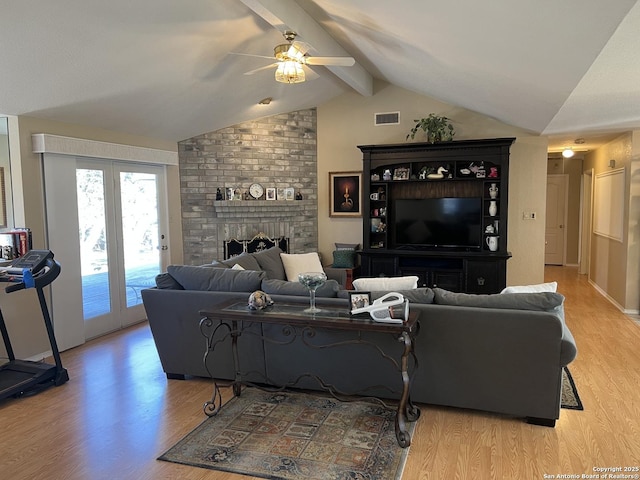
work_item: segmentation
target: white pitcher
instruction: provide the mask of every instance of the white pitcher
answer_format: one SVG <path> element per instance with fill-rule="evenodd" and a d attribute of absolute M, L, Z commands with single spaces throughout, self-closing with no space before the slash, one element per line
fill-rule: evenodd
<path fill-rule="evenodd" d="M 486 239 L 487 246 L 488 246 L 490 251 L 497 251 L 498 249 L 498 242 L 499 236 L 487 236 Z"/>

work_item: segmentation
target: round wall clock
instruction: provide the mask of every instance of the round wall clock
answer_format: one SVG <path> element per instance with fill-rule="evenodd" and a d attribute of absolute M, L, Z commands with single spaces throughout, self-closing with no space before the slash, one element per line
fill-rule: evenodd
<path fill-rule="evenodd" d="M 264 194 L 264 190 L 263 186 L 257 183 L 253 183 L 249 188 L 249 192 L 254 199 L 256 199 L 260 198 Z"/>

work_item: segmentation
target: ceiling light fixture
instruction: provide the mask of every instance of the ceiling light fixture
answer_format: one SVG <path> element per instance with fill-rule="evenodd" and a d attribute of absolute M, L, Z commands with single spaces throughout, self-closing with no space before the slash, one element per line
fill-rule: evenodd
<path fill-rule="evenodd" d="M 569 158 L 573 157 L 575 153 L 572 148 L 565 148 L 562 152 L 562 156 L 565 158 Z"/>
<path fill-rule="evenodd" d="M 286 83 L 290 84 L 295 83 L 301 83 L 305 81 L 305 73 L 300 63 L 296 61 L 285 61 L 279 63 L 275 73 L 275 80 L 282 83 Z"/>

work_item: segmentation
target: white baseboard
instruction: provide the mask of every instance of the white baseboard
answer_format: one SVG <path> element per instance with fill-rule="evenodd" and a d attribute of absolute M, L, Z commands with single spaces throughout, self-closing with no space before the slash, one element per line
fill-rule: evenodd
<path fill-rule="evenodd" d="M 52 357 L 53 355 L 52 350 L 51 352 L 50 350 L 43 353 L 40 353 L 26 359 L 27 361 L 38 362 L 42 362 L 47 358 Z"/>
<path fill-rule="evenodd" d="M 595 283 L 591 280 L 589 280 L 590 285 L 591 285 L 604 297 L 617 308 L 623 313 L 627 315 L 631 315 L 640 313 L 640 311 L 636 309 L 626 309 L 610 296 L 601 288 Z"/>

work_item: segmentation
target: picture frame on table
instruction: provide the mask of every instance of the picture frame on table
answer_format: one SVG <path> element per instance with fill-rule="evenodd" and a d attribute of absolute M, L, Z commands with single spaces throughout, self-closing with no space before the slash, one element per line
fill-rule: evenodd
<path fill-rule="evenodd" d="M 329 217 L 362 217 L 362 171 L 353 171 L 351 172 L 329 172 Z"/>
<path fill-rule="evenodd" d="M 277 190 L 277 200 L 285 200 L 286 198 L 285 192 L 285 188 L 281 187 L 278 187 Z"/>
<path fill-rule="evenodd" d="M 349 291 L 349 308 L 350 314 L 353 314 L 353 310 L 358 308 L 362 308 L 371 305 L 371 293 L 362 291 Z"/>
<path fill-rule="evenodd" d="M 269 188 L 266 188 L 266 200 L 276 200 L 276 188 L 271 187 L 267 187 Z"/>

